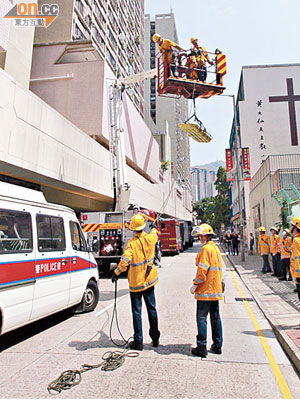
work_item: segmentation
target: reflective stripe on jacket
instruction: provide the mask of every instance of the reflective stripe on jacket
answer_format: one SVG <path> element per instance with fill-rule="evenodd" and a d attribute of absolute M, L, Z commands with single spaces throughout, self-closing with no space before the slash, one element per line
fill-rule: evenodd
<path fill-rule="evenodd" d="M 172 49 L 175 48 L 179 50 L 183 49 L 179 46 L 179 45 L 168 39 L 163 39 L 163 43 L 160 45 L 158 45 L 159 48 L 163 55 L 163 61 L 167 60 L 168 63 L 172 63 L 173 59 Z"/>
<path fill-rule="evenodd" d="M 296 278 L 300 278 L 300 233 L 297 233 L 294 238 L 292 242 L 292 249 L 290 267 L 290 271 L 292 276 L 295 281 Z"/>
<path fill-rule="evenodd" d="M 213 300 L 221 300 L 223 296 L 222 289 L 222 261 L 221 254 L 219 248 L 215 245 L 213 241 L 207 241 L 202 247 L 201 252 L 197 254 L 196 259 L 196 266 L 198 267 L 196 276 L 193 281 L 194 285 L 198 285 L 194 295 L 194 299 L 204 301 Z"/>
<path fill-rule="evenodd" d="M 282 238 L 281 241 L 281 259 L 291 258 L 291 250 L 292 240 L 290 236 L 285 237 L 287 238 Z"/>
<path fill-rule="evenodd" d="M 158 281 L 158 276 L 156 267 L 153 263 L 155 249 L 155 245 L 157 241 L 157 235 L 156 230 L 154 227 L 149 235 L 143 231 L 140 235 L 138 234 L 128 241 L 127 246 L 115 271 L 116 275 L 126 271 L 129 266 L 128 274 L 129 288 L 130 292 L 139 292 L 147 289 L 155 285 Z M 153 264 L 151 271 L 147 277 L 145 277 L 147 266 Z"/>
<path fill-rule="evenodd" d="M 279 235 L 275 234 L 273 234 L 271 240 L 271 254 L 273 255 L 277 255 L 275 254 L 280 253 L 281 243 Z"/>
<path fill-rule="evenodd" d="M 260 251 L 261 256 L 266 255 L 268 255 L 270 252 L 270 237 L 266 234 L 261 234 L 263 235 L 259 235 L 258 247 L 259 253 Z"/>

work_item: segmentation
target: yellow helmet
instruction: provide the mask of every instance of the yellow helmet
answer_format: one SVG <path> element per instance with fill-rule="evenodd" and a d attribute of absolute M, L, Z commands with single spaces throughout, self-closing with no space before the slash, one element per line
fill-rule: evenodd
<path fill-rule="evenodd" d="M 208 224 L 204 223 L 205 224 L 201 224 L 201 225 L 194 228 L 194 233 L 198 234 L 199 235 L 214 235 L 214 232 L 212 227 Z"/>
<path fill-rule="evenodd" d="M 144 219 L 143 215 L 142 215 L 138 213 L 132 217 L 129 225 L 129 229 L 133 231 L 140 231 L 144 229 L 146 225 L 145 219 Z"/>
<path fill-rule="evenodd" d="M 191 37 L 190 40 L 191 43 L 194 43 L 192 42 L 199 40 L 195 37 Z"/>
<path fill-rule="evenodd" d="M 273 226 L 270 228 L 270 231 L 274 230 L 275 231 L 278 233 L 279 231 L 277 227 Z"/>
<path fill-rule="evenodd" d="M 298 228 L 300 228 L 300 217 L 294 217 L 292 221 L 291 220 L 291 225 L 293 225 L 297 227 Z"/>
<path fill-rule="evenodd" d="M 153 42 L 157 43 L 161 37 L 160 36 L 160 35 L 156 33 L 154 34 L 153 34 L 152 38 Z"/>
<path fill-rule="evenodd" d="M 266 232 L 266 228 L 262 226 L 257 229 L 261 232 Z"/>

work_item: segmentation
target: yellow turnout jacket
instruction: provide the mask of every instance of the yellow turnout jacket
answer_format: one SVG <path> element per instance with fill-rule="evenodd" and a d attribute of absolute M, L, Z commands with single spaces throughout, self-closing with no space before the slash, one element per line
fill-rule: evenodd
<path fill-rule="evenodd" d="M 297 279 L 295 278 L 300 278 L 300 233 L 297 233 L 294 238 L 292 242 L 292 251 L 291 256 L 290 271 L 292 276 L 295 281 Z"/>
<path fill-rule="evenodd" d="M 273 255 L 277 255 L 275 254 L 280 253 L 281 243 L 280 238 L 278 234 L 273 234 L 271 240 L 271 254 Z"/>
<path fill-rule="evenodd" d="M 259 235 L 258 247 L 259 253 L 260 251 L 261 256 L 266 255 L 268 255 L 270 252 L 270 243 L 271 245 L 270 237 L 266 234 L 261 234 L 263 235 Z"/>
<path fill-rule="evenodd" d="M 139 292 L 147 289 L 155 285 L 158 281 L 158 276 L 156 267 L 153 263 L 155 249 L 155 245 L 157 241 L 157 231 L 154 227 L 149 235 L 143 231 L 141 234 L 138 234 L 129 240 L 126 248 L 117 267 L 114 272 L 117 276 L 124 272 L 129 268 L 128 272 L 129 290 L 132 292 Z M 148 265 L 152 265 L 151 271 L 147 277 L 145 276 Z"/>
<path fill-rule="evenodd" d="M 221 254 L 219 249 L 211 239 L 203 245 L 200 253 L 197 254 L 196 259 L 197 272 L 196 276 L 193 281 L 194 285 L 198 285 L 194 295 L 195 300 L 207 301 L 216 300 L 221 300 L 223 296 L 222 289 L 222 263 Z"/>
<path fill-rule="evenodd" d="M 172 63 L 173 59 L 172 48 L 175 48 L 179 50 L 183 50 L 182 49 L 179 45 L 168 39 L 163 39 L 163 41 L 162 45 L 158 45 L 158 46 L 160 50 L 163 54 L 163 61 L 167 60 L 168 63 Z"/>
<path fill-rule="evenodd" d="M 282 238 L 281 241 L 281 259 L 290 258 L 291 256 L 291 252 L 292 240 L 290 236 L 285 237 L 287 238 Z"/>

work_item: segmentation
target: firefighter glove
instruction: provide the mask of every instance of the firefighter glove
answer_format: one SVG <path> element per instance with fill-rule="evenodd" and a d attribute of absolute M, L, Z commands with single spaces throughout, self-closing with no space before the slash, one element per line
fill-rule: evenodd
<path fill-rule="evenodd" d="M 190 289 L 190 293 L 193 294 L 194 294 L 196 290 L 198 285 L 193 284 L 191 288 Z"/>
<path fill-rule="evenodd" d="M 113 283 L 117 282 L 118 278 L 118 276 L 114 273 L 113 272 L 112 279 L 112 283 Z"/>

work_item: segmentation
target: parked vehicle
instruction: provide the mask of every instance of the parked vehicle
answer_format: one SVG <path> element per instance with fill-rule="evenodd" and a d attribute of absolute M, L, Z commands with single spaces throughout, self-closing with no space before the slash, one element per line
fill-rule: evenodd
<path fill-rule="evenodd" d="M 159 228 L 161 232 L 161 238 L 160 236 L 161 244 L 161 248 L 162 254 L 168 253 L 172 253 L 179 254 L 181 246 L 180 224 L 175 218 L 170 218 L 168 219 L 160 219 L 160 223 Z"/>
<path fill-rule="evenodd" d="M 41 192 L 6 183 L 0 181 L 0 313 L 0 332 L 4 333 L 62 310 L 76 305 L 79 311 L 91 311 L 96 307 L 99 297 L 99 291 L 97 283 L 97 263 L 88 248 L 74 211 L 66 207 L 48 203 Z"/>
<path fill-rule="evenodd" d="M 128 242 L 137 233 L 128 229 L 130 221 L 133 215 L 133 210 L 127 211 L 95 212 L 83 212 L 80 217 L 83 231 L 89 246 L 91 246 L 93 250 L 93 254 L 97 262 L 99 273 L 109 271 L 111 267 L 116 267 L 126 247 Z M 150 232 L 150 223 L 156 220 L 151 216 L 146 214 L 147 210 L 141 210 L 140 212 L 145 216 L 146 222 L 145 232 Z"/>
<path fill-rule="evenodd" d="M 180 225 L 180 229 L 182 245 L 181 248 L 182 251 L 186 250 L 189 246 L 189 230 L 188 221 L 179 221 Z"/>

